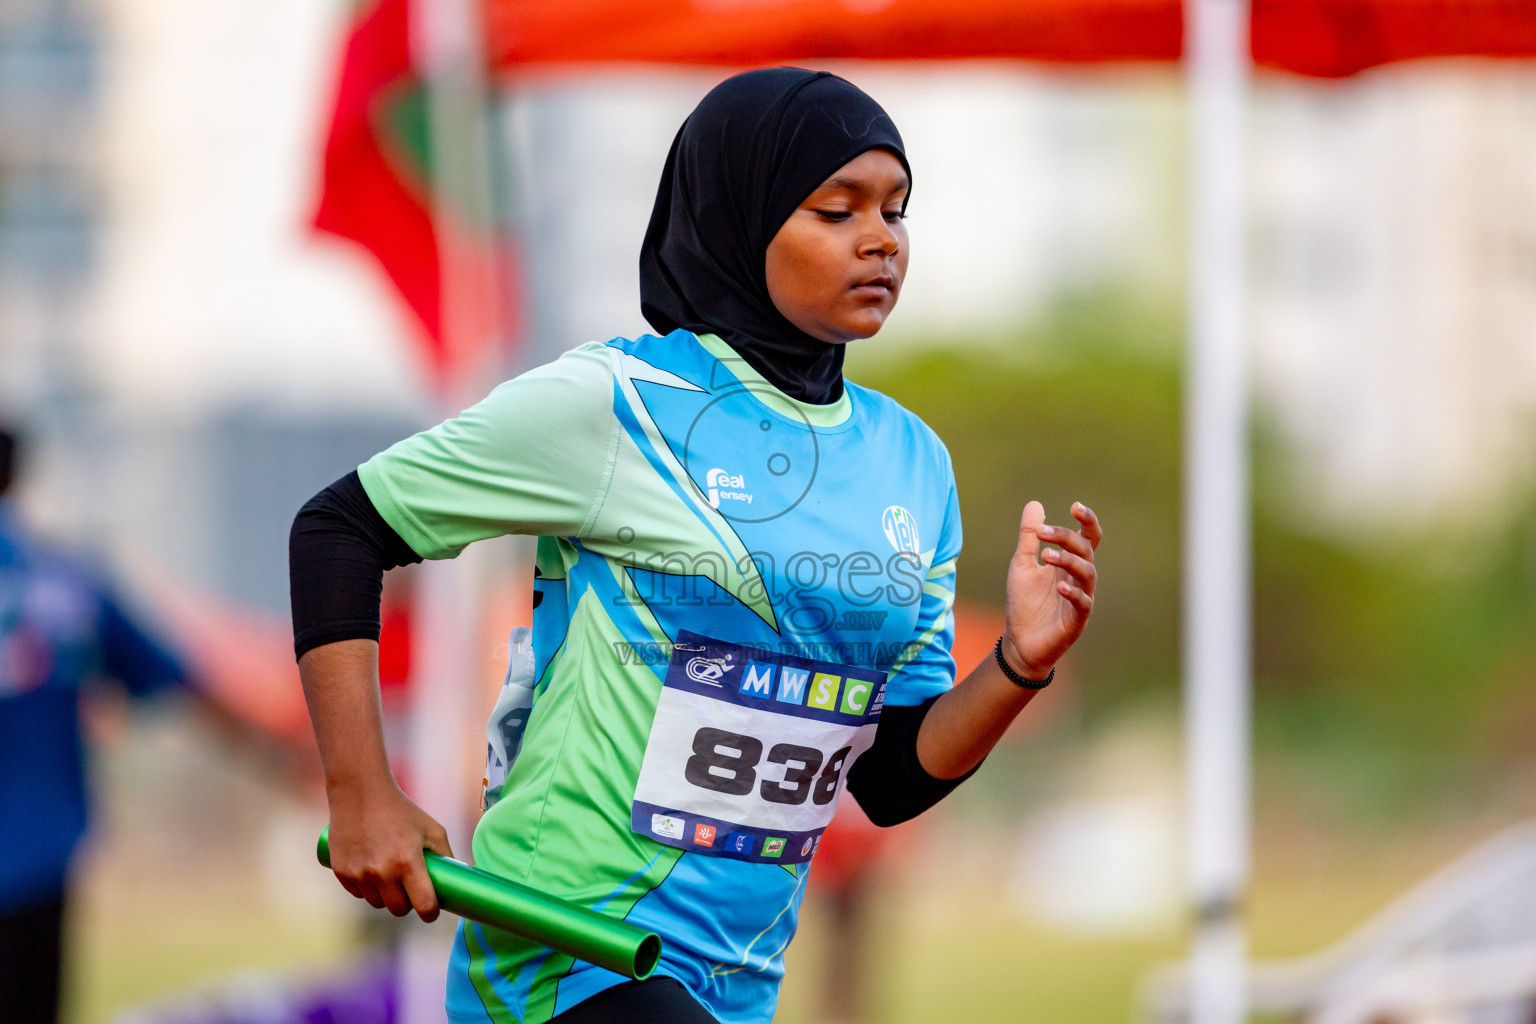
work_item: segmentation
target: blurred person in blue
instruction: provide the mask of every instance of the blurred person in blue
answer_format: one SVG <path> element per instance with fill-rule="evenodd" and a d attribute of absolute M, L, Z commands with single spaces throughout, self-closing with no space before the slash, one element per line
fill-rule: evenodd
<path fill-rule="evenodd" d="M 135 699 L 186 683 L 184 666 L 128 614 L 103 581 L 77 562 L 44 546 L 27 533 L 10 498 L 21 447 L 16 433 L 0 428 L 0 837 L 0 1013 L 7 1024 L 52 1024 L 57 1019 L 71 861 L 89 823 L 88 785 L 81 717 L 81 691 L 103 678 L 115 680 Z"/>

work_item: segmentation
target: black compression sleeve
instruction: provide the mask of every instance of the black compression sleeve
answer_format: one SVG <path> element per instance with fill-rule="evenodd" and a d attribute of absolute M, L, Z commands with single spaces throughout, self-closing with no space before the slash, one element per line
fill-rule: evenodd
<path fill-rule="evenodd" d="M 354 470 L 319 493 L 301 508 L 292 525 L 289 542 L 290 592 L 296 657 L 317 646 L 348 639 L 379 639 L 383 571 L 423 560 L 378 513 Z"/>
<path fill-rule="evenodd" d="M 878 826 L 891 826 L 913 818 L 935 805 L 979 769 L 979 764 L 957 779 L 938 780 L 925 771 L 917 756 L 917 736 L 923 721 L 938 697 L 934 697 L 917 706 L 885 706 L 882 711 L 874 743 L 855 763 L 849 773 L 847 786 L 871 821 Z"/>

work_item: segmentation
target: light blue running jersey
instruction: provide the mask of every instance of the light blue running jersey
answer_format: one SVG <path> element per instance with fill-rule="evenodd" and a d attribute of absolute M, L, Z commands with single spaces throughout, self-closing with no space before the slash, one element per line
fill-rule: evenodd
<path fill-rule="evenodd" d="M 794 401 L 770 386 L 718 338 L 681 332 L 584 346 L 505 384 L 467 412 L 378 455 L 359 469 L 363 484 L 384 518 L 425 558 L 451 557 L 473 540 L 511 532 L 539 535 L 533 630 L 533 707 L 502 723 L 517 759 L 474 835 L 475 862 L 486 869 L 658 932 L 665 942 L 659 972 L 676 978 L 726 1024 L 770 1021 L 811 860 L 853 760 L 870 745 L 883 705 L 915 705 L 953 685 L 953 579 L 962 531 L 951 464 L 942 442 L 914 415 L 879 393 L 848 383 L 840 401 L 823 407 Z M 460 924 L 450 970 L 447 1005 L 452 1021 L 539 1024 L 623 978 L 480 925 Z"/>

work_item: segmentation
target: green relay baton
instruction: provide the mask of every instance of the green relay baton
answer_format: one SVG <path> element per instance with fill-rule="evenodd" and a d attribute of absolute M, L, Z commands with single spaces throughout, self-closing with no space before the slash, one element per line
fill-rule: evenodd
<path fill-rule="evenodd" d="M 640 981 L 650 976 L 659 961 L 662 945 L 657 934 L 452 859 L 424 850 L 427 870 L 441 907 L 464 918 L 503 930 L 576 958 Z M 330 867 L 328 825 L 320 833 L 316 855 L 323 866 Z"/>

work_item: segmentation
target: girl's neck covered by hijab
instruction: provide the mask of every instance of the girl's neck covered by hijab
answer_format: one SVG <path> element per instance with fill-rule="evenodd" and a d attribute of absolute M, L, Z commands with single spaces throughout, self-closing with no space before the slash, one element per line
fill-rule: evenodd
<path fill-rule="evenodd" d="M 679 329 L 718 335 L 760 375 L 791 398 L 820 405 L 837 401 L 843 393 L 843 347 L 806 335 L 779 312 L 769 296 L 764 266 L 767 246 L 800 203 L 839 168 L 869 149 L 887 149 L 906 164 L 901 138 L 889 116 L 868 95 L 834 74 L 776 67 L 738 74 L 712 89 L 681 127 L 668 154 L 640 258 L 641 313 L 661 335 Z"/>

